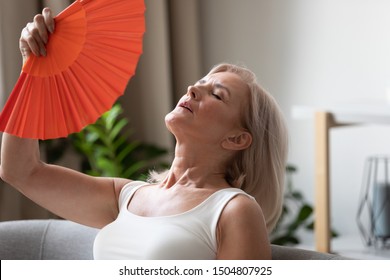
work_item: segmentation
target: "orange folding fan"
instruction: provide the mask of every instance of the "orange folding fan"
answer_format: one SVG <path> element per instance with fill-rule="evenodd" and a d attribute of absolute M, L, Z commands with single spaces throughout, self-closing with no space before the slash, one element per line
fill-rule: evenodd
<path fill-rule="evenodd" d="M 47 57 L 36 57 L 32 54 L 23 67 L 22 72 L 0 116 L 0 130 L 23 138 L 46 139 L 65 137 L 72 133 L 79 131 L 87 125 L 93 123 L 106 111 L 110 109 L 118 97 L 123 94 L 129 80 L 134 74 L 140 56 L 142 52 L 142 40 L 145 29 L 144 13 L 145 9 L 143 0 L 77 0 L 55 18 L 55 32 L 51 35 L 47 47 Z"/>

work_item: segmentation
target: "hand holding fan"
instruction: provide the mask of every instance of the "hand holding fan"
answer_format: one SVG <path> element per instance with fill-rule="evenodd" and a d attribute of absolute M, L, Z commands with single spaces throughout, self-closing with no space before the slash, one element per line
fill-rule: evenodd
<path fill-rule="evenodd" d="M 79 131 L 87 125 L 93 123 L 106 111 L 110 109 L 118 97 L 122 95 L 129 80 L 134 74 L 140 56 L 142 52 L 142 40 L 145 29 L 143 0 L 77 0 L 55 18 L 56 30 L 51 36 L 46 47 L 47 57 L 37 57 L 32 54 L 23 67 L 22 72 L 0 116 L 0 130 L 23 138 L 46 139 L 65 137 L 72 133 Z"/>

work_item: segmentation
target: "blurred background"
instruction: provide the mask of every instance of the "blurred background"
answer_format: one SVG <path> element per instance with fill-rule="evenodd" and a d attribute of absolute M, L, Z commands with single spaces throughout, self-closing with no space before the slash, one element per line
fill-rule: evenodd
<path fill-rule="evenodd" d="M 255 72 L 264 88 L 276 98 L 284 113 L 289 127 L 290 141 L 289 163 L 297 168 L 293 178 L 294 187 L 303 193 L 308 202 L 314 204 L 314 121 L 313 117 L 296 118 L 292 112 L 294 108 L 301 107 L 348 106 L 352 104 L 375 105 L 390 104 L 390 1 L 384 0 L 271 0 L 146 0 L 146 31 L 144 39 L 144 52 L 140 60 L 136 74 L 129 83 L 126 93 L 120 100 L 133 131 L 138 140 L 164 147 L 171 153 L 174 144 L 171 136 L 165 129 L 164 118 L 191 84 L 207 73 L 212 66 L 221 62 L 235 63 L 246 66 Z M 390 154 L 390 126 L 373 124 L 332 129 L 330 137 L 331 155 L 331 224 L 340 236 L 334 240 L 334 250 L 345 251 L 358 255 L 365 251 L 356 222 L 356 217 L 362 185 L 364 161 L 371 155 Z M 21 68 L 18 41 L 22 29 L 44 6 L 49 6 L 57 13 L 72 2 L 67 0 L 0 0 L 0 99 L 3 106 L 17 79 Z M 51 214 L 34 205 L 3 183 L 0 189 L 0 220 L 42 218 L 51 217 Z M 312 232 L 301 232 L 301 247 L 314 248 L 314 239 Z M 71 153 L 63 158 L 61 164 L 78 169 L 77 157 Z"/>

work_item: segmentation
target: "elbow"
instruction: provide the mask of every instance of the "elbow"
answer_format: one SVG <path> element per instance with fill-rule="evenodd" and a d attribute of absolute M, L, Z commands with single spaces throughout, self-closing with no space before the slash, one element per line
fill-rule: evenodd
<path fill-rule="evenodd" d="M 0 176 L 2 180 L 9 185 L 22 192 L 30 185 L 32 180 L 36 179 L 39 172 L 44 165 L 41 161 L 36 164 L 31 162 L 21 165 L 17 166 L 13 164 L 7 165 L 9 164 L 0 164 Z M 29 166 L 27 168 L 22 166 Z"/>
<path fill-rule="evenodd" d="M 8 175 L 5 171 L 2 164 L 1 166 L 0 164 L 0 178 L 3 180 L 1 181 L 8 182 Z"/>
<path fill-rule="evenodd" d="M 13 185 L 15 184 L 15 177 L 17 177 L 13 174 L 12 170 L 9 170 L 2 165 L 0 167 L 0 176 L 1 180 L 8 184 Z"/>
<path fill-rule="evenodd" d="M 29 178 L 28 173 L 24 173 L 20 172 L 19 168 L 12 166 L 8 167 L 8 166 L 1 165 L 0 168 L 0 176 L 2 180 L 3 181 L 9 185 L 21 191 L 22 188 L 26 183 L 28 179 Z"/>

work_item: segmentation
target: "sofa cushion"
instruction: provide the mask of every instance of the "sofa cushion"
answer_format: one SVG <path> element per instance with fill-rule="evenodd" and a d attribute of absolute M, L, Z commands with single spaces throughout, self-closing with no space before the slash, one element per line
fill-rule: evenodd
<path fill-rule="evenodd" d="M 93 259 L 93 242 L 98 230 L 96 229 L 80 225 L 69 221 L 59 220 L 25 220 L 21 221 L 0 222 L 0 259 L 5 260 L 74 260 L 78 259 L 82 260 L 89 259 Z"/>

